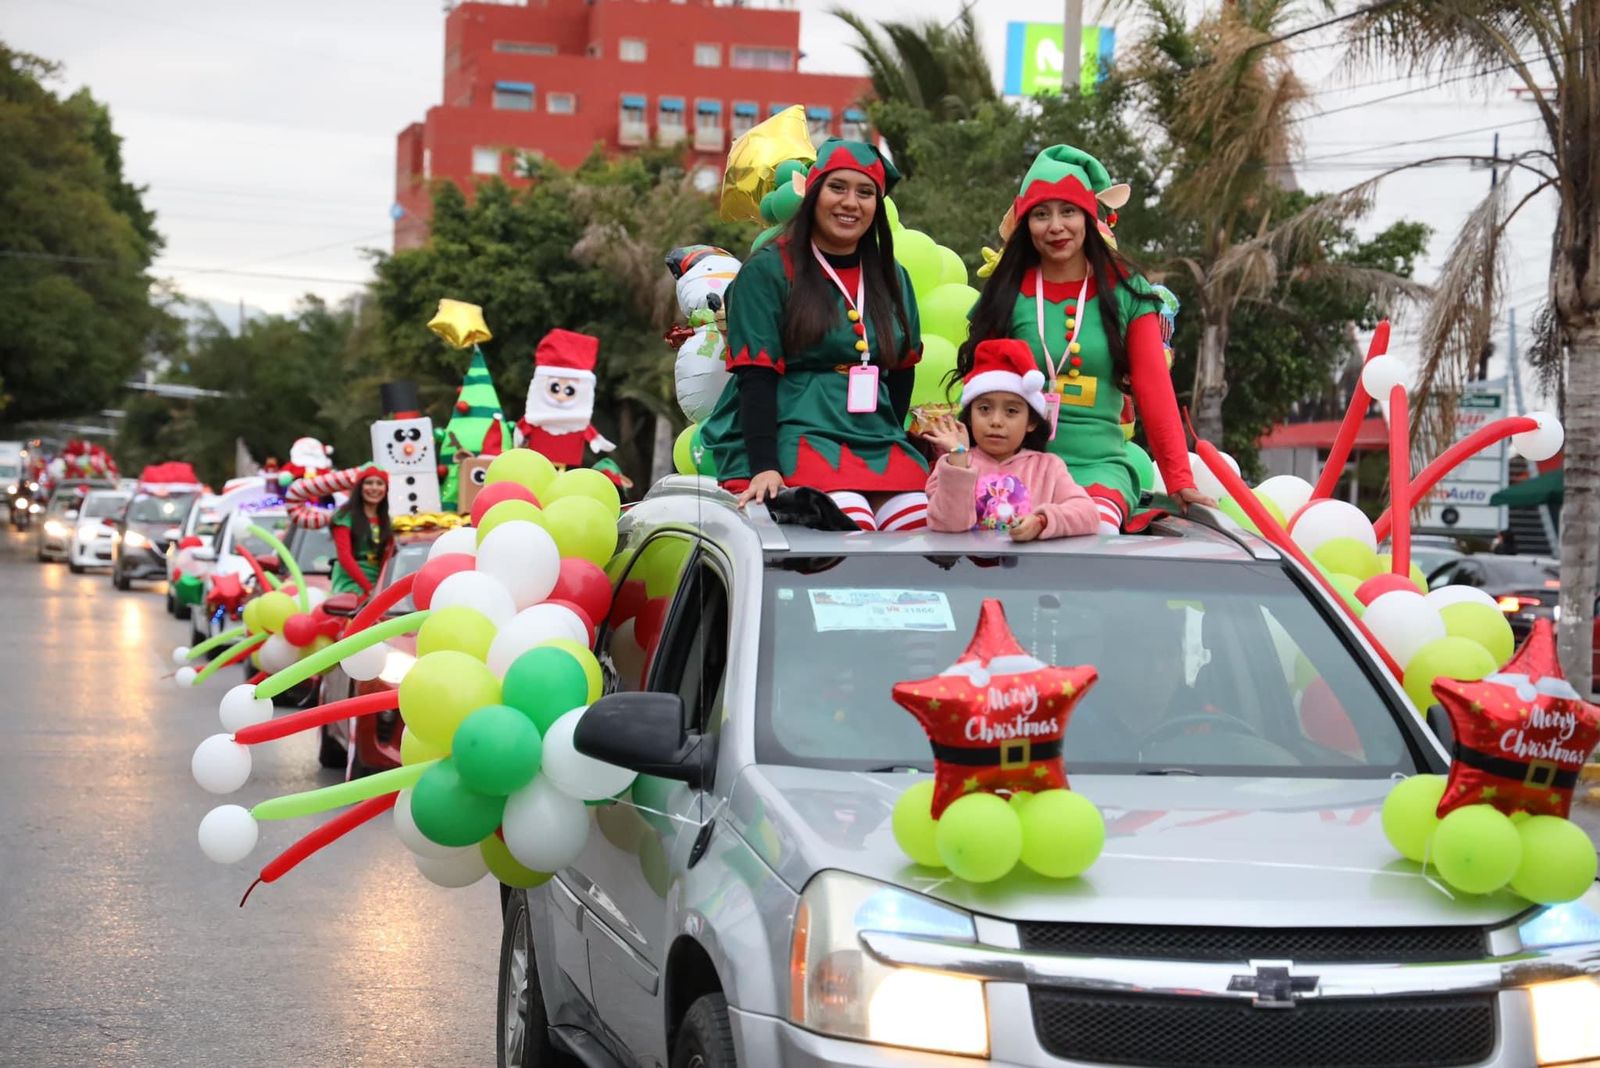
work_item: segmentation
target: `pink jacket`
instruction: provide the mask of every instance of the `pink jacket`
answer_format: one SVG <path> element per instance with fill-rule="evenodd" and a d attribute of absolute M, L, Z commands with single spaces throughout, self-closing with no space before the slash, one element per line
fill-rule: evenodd
<path fill-rule="evenodd" d="M 1024 449 L 1001 464 L 975 448 L 968 453 L 969 463 L 965 468 L 953 466 L 947 456 L 942 456 L 932 470 L 927 484 L 929 528 L 939 532 L 961 532 L 977 528 L 999 529 L 1030 513 L 1038 513 L 1046 519 L 1042 539 L 1084 535 L 1097 532 L 1099 521 L 1097 509 L 1084 489 L 1075 482 L 1060 456 Z"/>

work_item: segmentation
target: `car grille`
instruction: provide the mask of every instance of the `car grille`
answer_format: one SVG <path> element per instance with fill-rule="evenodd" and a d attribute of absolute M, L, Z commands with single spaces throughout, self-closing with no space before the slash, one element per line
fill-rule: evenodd
<path fill-rule="evenodd" d="M 1284 959 L 1310 963 L 1413 962 L 1466 961 L 1481 959 L 1487 952 L 1485 931 L 1472 927 L 1364 928 L 1252 928 L 1099 924 L 1024 923 L 1019 925 L 1020 946 L 1026 951 L 1087 956 L 1243 963 L 1255 959 Z"/>
<path fill-rule="evenodd" d="M 1036 1033 L 1043 1050 L 1054 1056 L 1104 1064 L 1172 1068 L 1412 1068 L 1476 1064 L 1489 1058 L 1495 1046 L 1495 1003 L 1493 995 L 1307 1001 L 1292 1009 L 1257 1009 L 1244 1000 L 1099 995 L 1033 987 L 1031 997 Z"/>

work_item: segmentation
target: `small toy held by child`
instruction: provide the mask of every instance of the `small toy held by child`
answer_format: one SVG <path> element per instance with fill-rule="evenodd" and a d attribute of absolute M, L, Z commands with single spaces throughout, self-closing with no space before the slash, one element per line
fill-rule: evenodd
<path fill-rule="evenodd" d="M 973 369 L 964 380 L 960 420 L 948 415 L 937 420 L 922 436 L 944 452 L 931 471 L 927 486 L 929 527 L 935 531 L 958 532 L 976 528 L 1008 531 L 1014 542 L 1093 534 L 1099 526 L 1098 510 L 1085 490 L 1074 481 L 1061 457 L 1045 451 L 1049 434 L 1043 377 L 1026 342 L 1014 338 L 983 341 L 975 348 Z"/>

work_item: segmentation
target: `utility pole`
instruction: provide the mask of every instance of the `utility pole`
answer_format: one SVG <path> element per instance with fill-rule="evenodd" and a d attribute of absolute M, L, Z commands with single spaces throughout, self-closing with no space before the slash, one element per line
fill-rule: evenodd
<path fill-rule="evenodd" d="M 1063 73 L 1062 90 L 1064 96 L 1077 93 L 1080 87 L 1083 27 L 1083 0 L 1065 0 L 1063 47 Z"/>
<path fill-rule="evenodd" d="M 1493 343 L 1489 340 L 1490 334 L 1490 325 L 1486 320 L 1483 330 L 1484 344 L 1474 378 L 1479 381 L 1487 380 Z M 1497 188 L 1500 136 L 1498 130 L 1494 135 L 1490 165 L 1491 191 Z M 1493 290 L 1493 265 L 1497 259 L 1497 253 L 1492 250 L 1485 263 L 1484 293 L 1488 294 Z M 1479 312 L 1487 320 L 1493 314 L 1493 308 L 1487 305 Z M 1497 242 L 1499 237 L 1491 237 L 1491 241 Z"/>
<path fill-rule="evenodd" d="M 1508 336 L 1507 373 L 1510 380 L 1515 414 L 1520 415 L 1526 412 L 1523 394 L 1516 331 L 1516 312 L 1514 307 L 1508 307 Z"/>

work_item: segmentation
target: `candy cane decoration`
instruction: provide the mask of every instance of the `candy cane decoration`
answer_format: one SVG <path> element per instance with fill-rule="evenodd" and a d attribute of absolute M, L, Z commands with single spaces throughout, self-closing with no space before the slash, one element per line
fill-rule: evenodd
<path fill-rule="evenodd" d="M 301 478 L 292 483 L 284 494 L 293 523 L 307 529 L 320 529 L 330 525 L 333 517 L 332 511 L 314 503 L 337 492 L 352 492 L 360 480 L 360 474 L 366 467 L 356 467 Z"/>

